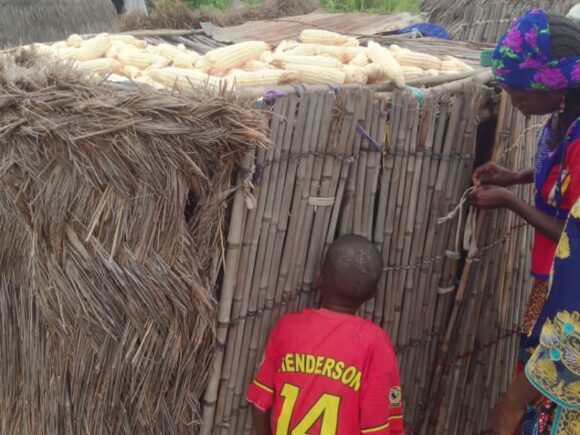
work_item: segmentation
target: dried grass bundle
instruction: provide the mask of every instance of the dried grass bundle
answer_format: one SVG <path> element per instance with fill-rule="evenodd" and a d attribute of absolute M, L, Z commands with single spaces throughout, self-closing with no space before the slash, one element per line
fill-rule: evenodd
<path fill-rule="evenodd" d="M 253 146 L 267 146 L 262 114 L 221 97 L 209 98 L 149 90 L 123 90 L 91 85 L 69 69 L 24 57 L 0 64 L 0 381 L 0 433 L 9 434 L 144 434 L 195 433 L 200 424 L 200 396 L 205 386 L 215 340 L 215 285 L 221 262 L 225 199 L 236 162 Z"/>
<path fill-rule="evenodd" d="M 500 18 L 507 18 L 508 22 L 511 18 L 515 18 L 530 9 L 536 7 L 540 7 L 553 12 L 558 13 L 566 14 L 571 7 L 576 1 L 574 0 L 500 0 L 462 0 L 451 2 L 447 0 L 421 0 L 421 11 L 428 13 L 430 21 L 441 25 L 456 36 L 460 36 L 461 27 L 470 23 L 474 14 L 475 9 L 479 8 L 483 8 L 489 11 L 493 10 L 495 11 L 500 7 L 507 12 Z"/>
<path fill-rule="evenodd" d="M 170 2 L 153 1 L 151 15 L 146 15 L 140 12 L 133 12 L 122 15 L 121 26 L 124 31 L 147 29 L 185 29 L 198 28 L 201 22 L 211 22 L 216 25 L 223 26 L 229 26 L 238 25 L 249 21 L 273 19 L 281 17 L 307 14 L 317 9 L 318 5 L 317 0 L 268 0 L 255 6 L 245 5 L 241 7 L 231 7 L 227 10 L 222 12 L 214 9 L 202 7 L 194 10 L 181 0 L 174 0 Z"/>
<path fill-rule="evenodd" d="M 111 0 L 0 0 L 0 48 L 17 46 L 35 42 L 44 42 L 62 39 L 73 33 L 81 34 L 107 32 L 113 32 L 118 30 L 119 22 L 115 8 Z"/>

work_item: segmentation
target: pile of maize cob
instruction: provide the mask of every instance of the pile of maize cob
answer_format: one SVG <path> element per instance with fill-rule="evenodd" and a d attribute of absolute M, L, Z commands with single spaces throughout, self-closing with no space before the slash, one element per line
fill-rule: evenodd
<path fill-rule="evenodd" d="M 168 44 L 151 45 L 130 35 L 116 35 L 102 34 L 86 39 L 78 35 L 71 35 L 67 40 L 51 44 L 35 44 L 25 47 L 56 58 L 70 61 L 72 66 L 90 75 L 114 81 L 130 80 L 155 87 L 181 90 L 197 86 L 207 86 L 215 88 L 226 88 L 269 87 L 296 83 L 305 84 L 345 84 L 390 83 L 399 88 L 404 87 L 407 81 L 422 77 L 456 74 L 474 70 L 468 65 L 453 56 L 438 57 L 412 51 L 394 45 L 384 47 L 370 40 L 367 47 L 360 46 L 356 38 L 322 30 L 304 30 L 300 36 L 300 41 L 283 41 L 273 50 L 266 42 L 256 41 L 244 42 L 212 50 L 203 55 L 188 49 L 182 44 L 176 46 Z"/>

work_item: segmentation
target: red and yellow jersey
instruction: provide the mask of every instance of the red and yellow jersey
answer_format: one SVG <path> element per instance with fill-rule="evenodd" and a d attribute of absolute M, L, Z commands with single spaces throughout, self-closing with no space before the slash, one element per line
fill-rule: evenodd
<path fill-rule="evenodd" d="M 386 435 L 403 433 L 401 391 L 398 369 L 393 347 L 385 332 L 373 323 L 358 317 L 322 309 L 317 310 L 307 309 L 299 313 L 287 314 L 278 321 L 269 338 L 261 365 L 254 381 L 249 387 L 247 400 L 263 411 L 272 408 L 272 428 L 275 435 L 346 435 L 363 434 Z"/>

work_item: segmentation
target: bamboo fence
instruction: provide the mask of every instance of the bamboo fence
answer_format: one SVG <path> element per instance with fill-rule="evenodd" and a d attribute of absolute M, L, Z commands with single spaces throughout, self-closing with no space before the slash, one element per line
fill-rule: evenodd
<path fill-rule="evenodd" d="M 485 428 L 486 416 L 478 410 L 481 421 L 472 421 L 474 408 L 481 410 L 481 395 L 493 404 L 508 381 L 516 347 L 514 335 L 505 332 L 516 330 L 528 287 L 529 233 L 512 215 L 501 211 L 479 219 L 479 231 L 486 222 L 480 257 L 466 261 L 455 245 L 456 233 L 464 231 L 459 219 L 437 226 L 436 221 L 458 203 L 472 176 L 479 125 L 483 118 L 497 115 L 498 103 L 487 73 L 413 92 L 358 88 L 304 90 L 299 88 L 276 99 L 271 109 L 270 137 L 275 145 L 271 150 L 257 150 L 247 157 L 250 164 L 240 170 L 239 182 L 252 180 L 254 207 L 248 208 L 248 193 L 240 191 L 233 204 L 219 309 L 216 358 L 204 401 L 202 434 L 252 434 L 250 412 L 244 397 L 259 362 L 269 330 L 282 314 L 318 304 L 314 278 L 326 248 L 339 235 L 353 233 L 370 238 L 381 251 L 385 265 L 377 298 L 362 306 L 360 314 L 385 328 L 396 348 L 405 396 L 406 424 L 417 433 L 466 434 Z M 495 152 L 506 164 L 518 166 L 531 161 L 535 129 L 503 102 Z M 516 253 L 508 263 L 500 261 L 501 255 Z M 449 376 L 451 366 L 458 374 Z M 514 141 L 520 145 L 506 149 Z"/>
<path fill-rule="evenodd" d="M 467 259 L 460 275 L 459 286 L 450 300 L 452 316 L 445 326 L 444 335 L 439 338 L 435 374 L 431 379 L 429 402 L 421 427 L 421 434 L 476 434 L 485 433 L 488 421 L 488 411 L 497 405 L 499 394 L 504 391 L 514 372 L 517 355 L 517 338 L 522 314 L 532 282 L 529 272 L 529 254 L 531 250 L 532 230 L 521 218 L 505 210 L 479 212 L 476 227 L 479 249 L 476 255 Z M 513 108 L 504 93 L 501 100 L 492 159 L 513 170 L 532 167 L 536 141 L 544 121 L 541 117 L 524 117 Z M 522 198 L 532 200 L 532 185 L 515 187 L 516 193 Z"/>
<path fill-rule="evenodd" d="M 510 2 L 511 1 L 484 1 L 471 6 L 464 9 L 464 13 L 457 34 L 458 39 L 465 41 L 474 42 L 495 44 L 503 33 L 507 30 L 512 20 L 516 18 L 532 8 L 537 7 L 542 8 L 550 12 L 566 15 L 570 9 L 576 2 L 575 0 L 542 0 Z"/>

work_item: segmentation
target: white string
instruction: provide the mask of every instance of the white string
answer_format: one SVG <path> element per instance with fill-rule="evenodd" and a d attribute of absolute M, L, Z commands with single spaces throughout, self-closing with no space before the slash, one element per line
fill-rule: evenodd
<path fill-rule="evenodd" d="M 454 209 L 449 212 L 446 216 L 437 219 L 437 224 L 442 224 L 452 219 L 459 214 L 459 222 L 458 222 L 455 240 L 455 248 L 456 252 L 459 252 L 461 230 L 462 224 L 463 207 L 467 200 L 468 195 L 475 190 L 476 186 L 472 186 L 465 190 L 465 191 L 461 197 L 459 202 Z M 465 244 L 465 236 L 464 238 L 464 246 Z"/>

